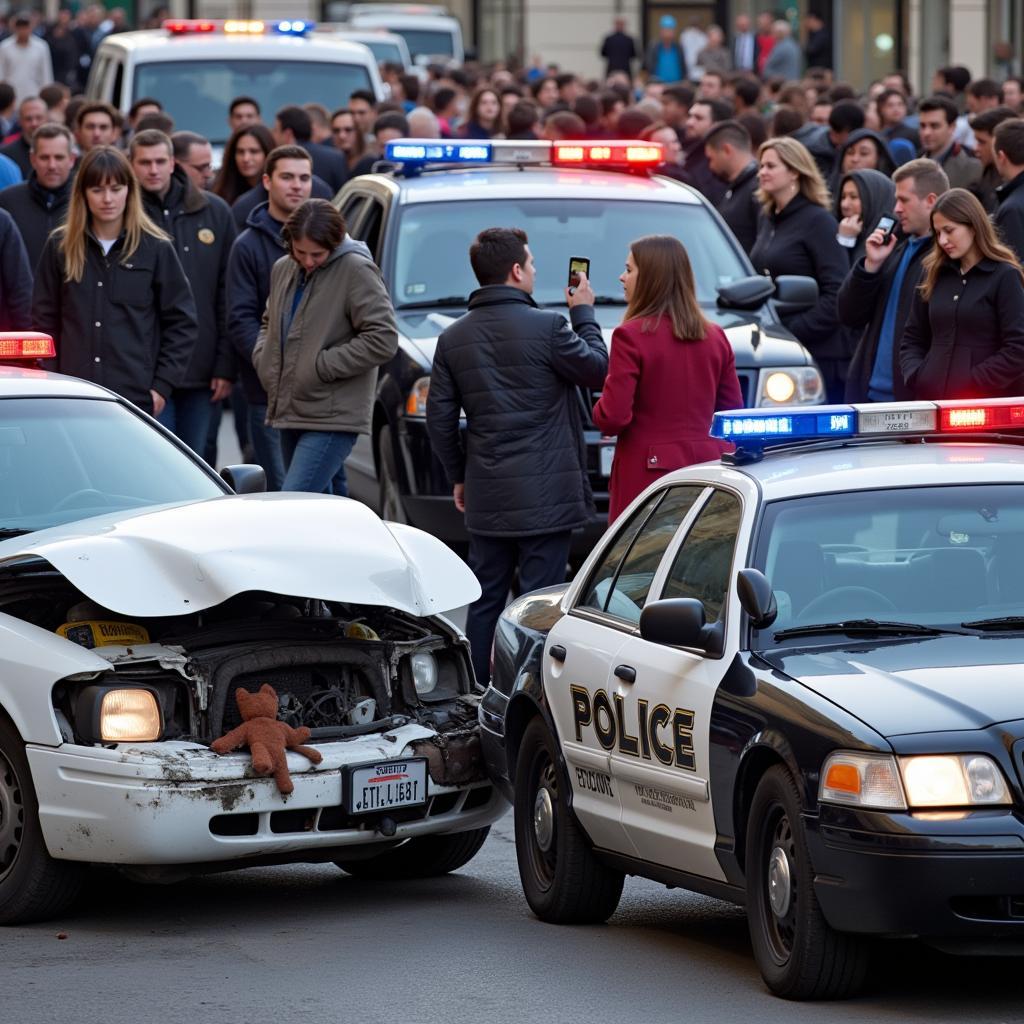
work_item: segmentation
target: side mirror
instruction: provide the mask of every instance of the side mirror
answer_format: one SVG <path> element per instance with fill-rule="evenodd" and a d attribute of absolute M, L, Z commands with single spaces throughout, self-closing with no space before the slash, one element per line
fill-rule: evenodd
<path fill-rule="evenodd" d="M 673 646 L 704 648 L 706 643 L 705 628 L 705 611 L 702 602 L 692 598 L 673 598 L 656 601 L 645 606 L 641 613 L 639 625 L 641 637 L 650 642 Z"/>
<path fill-rule="evenodd" d="M 770 278 L 762 275 L 755 275 L 742 278 L 717 287 L 717 302 L 719 307 L 744 310 L 758 309 L 773 294 L 775 287 Z"/>
<path fill-rule="evenodd" d="M 817 282 L 811 277 L 792 275 L 780 275 L 775 280 L 775 303 L 778 313 L 785 314 L 800 312 L 810 308 L 818 302 L 819 292 Z"/>
<path fill-rule="evenodd" d="M 754 628 L 761 629 L 771 626 L 777 617 L 778 611 L 776 600 L 769 580 L 758 570 L 750 568 L 740 569 L 737 575 L 737 596 L 742 607 L 749 617 Z"/>
<path fill-rule="evenodd" d="M 261 466 L 249 464 L 226 466 L 220 470 L 220 476 L 236 494 L 264 493 L 266 489 L 266 474 Z"/>

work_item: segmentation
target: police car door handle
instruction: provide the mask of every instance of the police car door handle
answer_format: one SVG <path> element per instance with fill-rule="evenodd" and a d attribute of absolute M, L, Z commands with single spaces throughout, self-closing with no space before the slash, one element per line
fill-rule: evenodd
<path fill-rule="evenodd" d="M 636 677 L 636 671 L 633 667 L 626 665 L 617 665 L 614 670 L 614 674 L 618 679 L 630 684 L 635 683 Z"/>
<path fill-rule="evenodd" d="M 558 645 L 554 645 L 549 648 L 548 653 L 552 659 L 561 663 L 564 663 L 566 656 L 566 650 L 564 646 Z"/>

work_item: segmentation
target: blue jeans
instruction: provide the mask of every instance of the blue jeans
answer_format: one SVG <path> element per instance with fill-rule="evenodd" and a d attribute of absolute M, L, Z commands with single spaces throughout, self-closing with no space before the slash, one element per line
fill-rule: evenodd
<path fill-rule="evenodd" d="M 183 388 L 174 390 L 158 418 L 159 422 L 170 430 L 199 456 L 204 457 L 210 420 L 213 409 L 210 390 L 206 388 Z"/>
<path fill-rule="evenodd" d="M 281 432 L 265 424 L 267 406 L 250 403 L 248 407 L 249 415 L 248 423 L 250 439 L 252 443 L 257 463 L 264 469 L 267 481 L 267 491 L 281 491 L 285 474 L 281 446 Z"/>
<path fill-rule="evenodd" d="M 288 469 L 282 487 L 282 491 L 299 491 L 347 496 L 348 492 L 344 464 L 359 436 L 355 433 L 332 431 L 308 431 L 285 429 L 280 431 L 282 452 Z"/>

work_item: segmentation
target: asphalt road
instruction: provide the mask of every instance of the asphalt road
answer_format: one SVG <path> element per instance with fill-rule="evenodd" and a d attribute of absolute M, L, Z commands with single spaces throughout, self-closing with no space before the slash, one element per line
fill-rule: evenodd
<path fill-rule="evenodd" d="M 8 1024 L 63 1021 L 143 1024 L 151 1022 L 329 1022 L 335 1024 L 562 1022 L 566 1024 L 656 1024 L 683 1021 L 868 1021 L 1022 1021 L 1021 961 L 952 959 L 909 943 L 885 945 L 866 997 L 830 1006 L 785 1003 L 767 994 L 752 963 L 743 912 L 722 903 L 636 879 L 628 880 L 621 906 L 607 926 L 555 927 L 534 920 L 521 897 L 509 815 L 496 826 L 480 854 L 458 873 L 438 879 L 403 883 L 366 883 L 327 865 L 250 869 L 155 888 L 123 881 L 114 872 L 98 872 L 76 912 L 57 922 L 0 931 L 0 1018 Z"/>

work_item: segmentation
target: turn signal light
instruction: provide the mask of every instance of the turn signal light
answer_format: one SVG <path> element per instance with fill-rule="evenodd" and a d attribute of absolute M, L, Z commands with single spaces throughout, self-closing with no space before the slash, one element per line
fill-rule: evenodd
<path fill-rule="evenodd" d="M 833 763 L 828 769 L 824 783 L 825 787 L 831 790 L 853 794 L 859 794 L 861 790 L 861 782 L 859 770 L 853 764 Z"/>
<path fill-rule="evenodd" d="M 25 359 L 55 358 L 56 354 L 54 342 L 51 336 L 35 332 L 0 332 L 0 359 L 12 360 Z"/>

